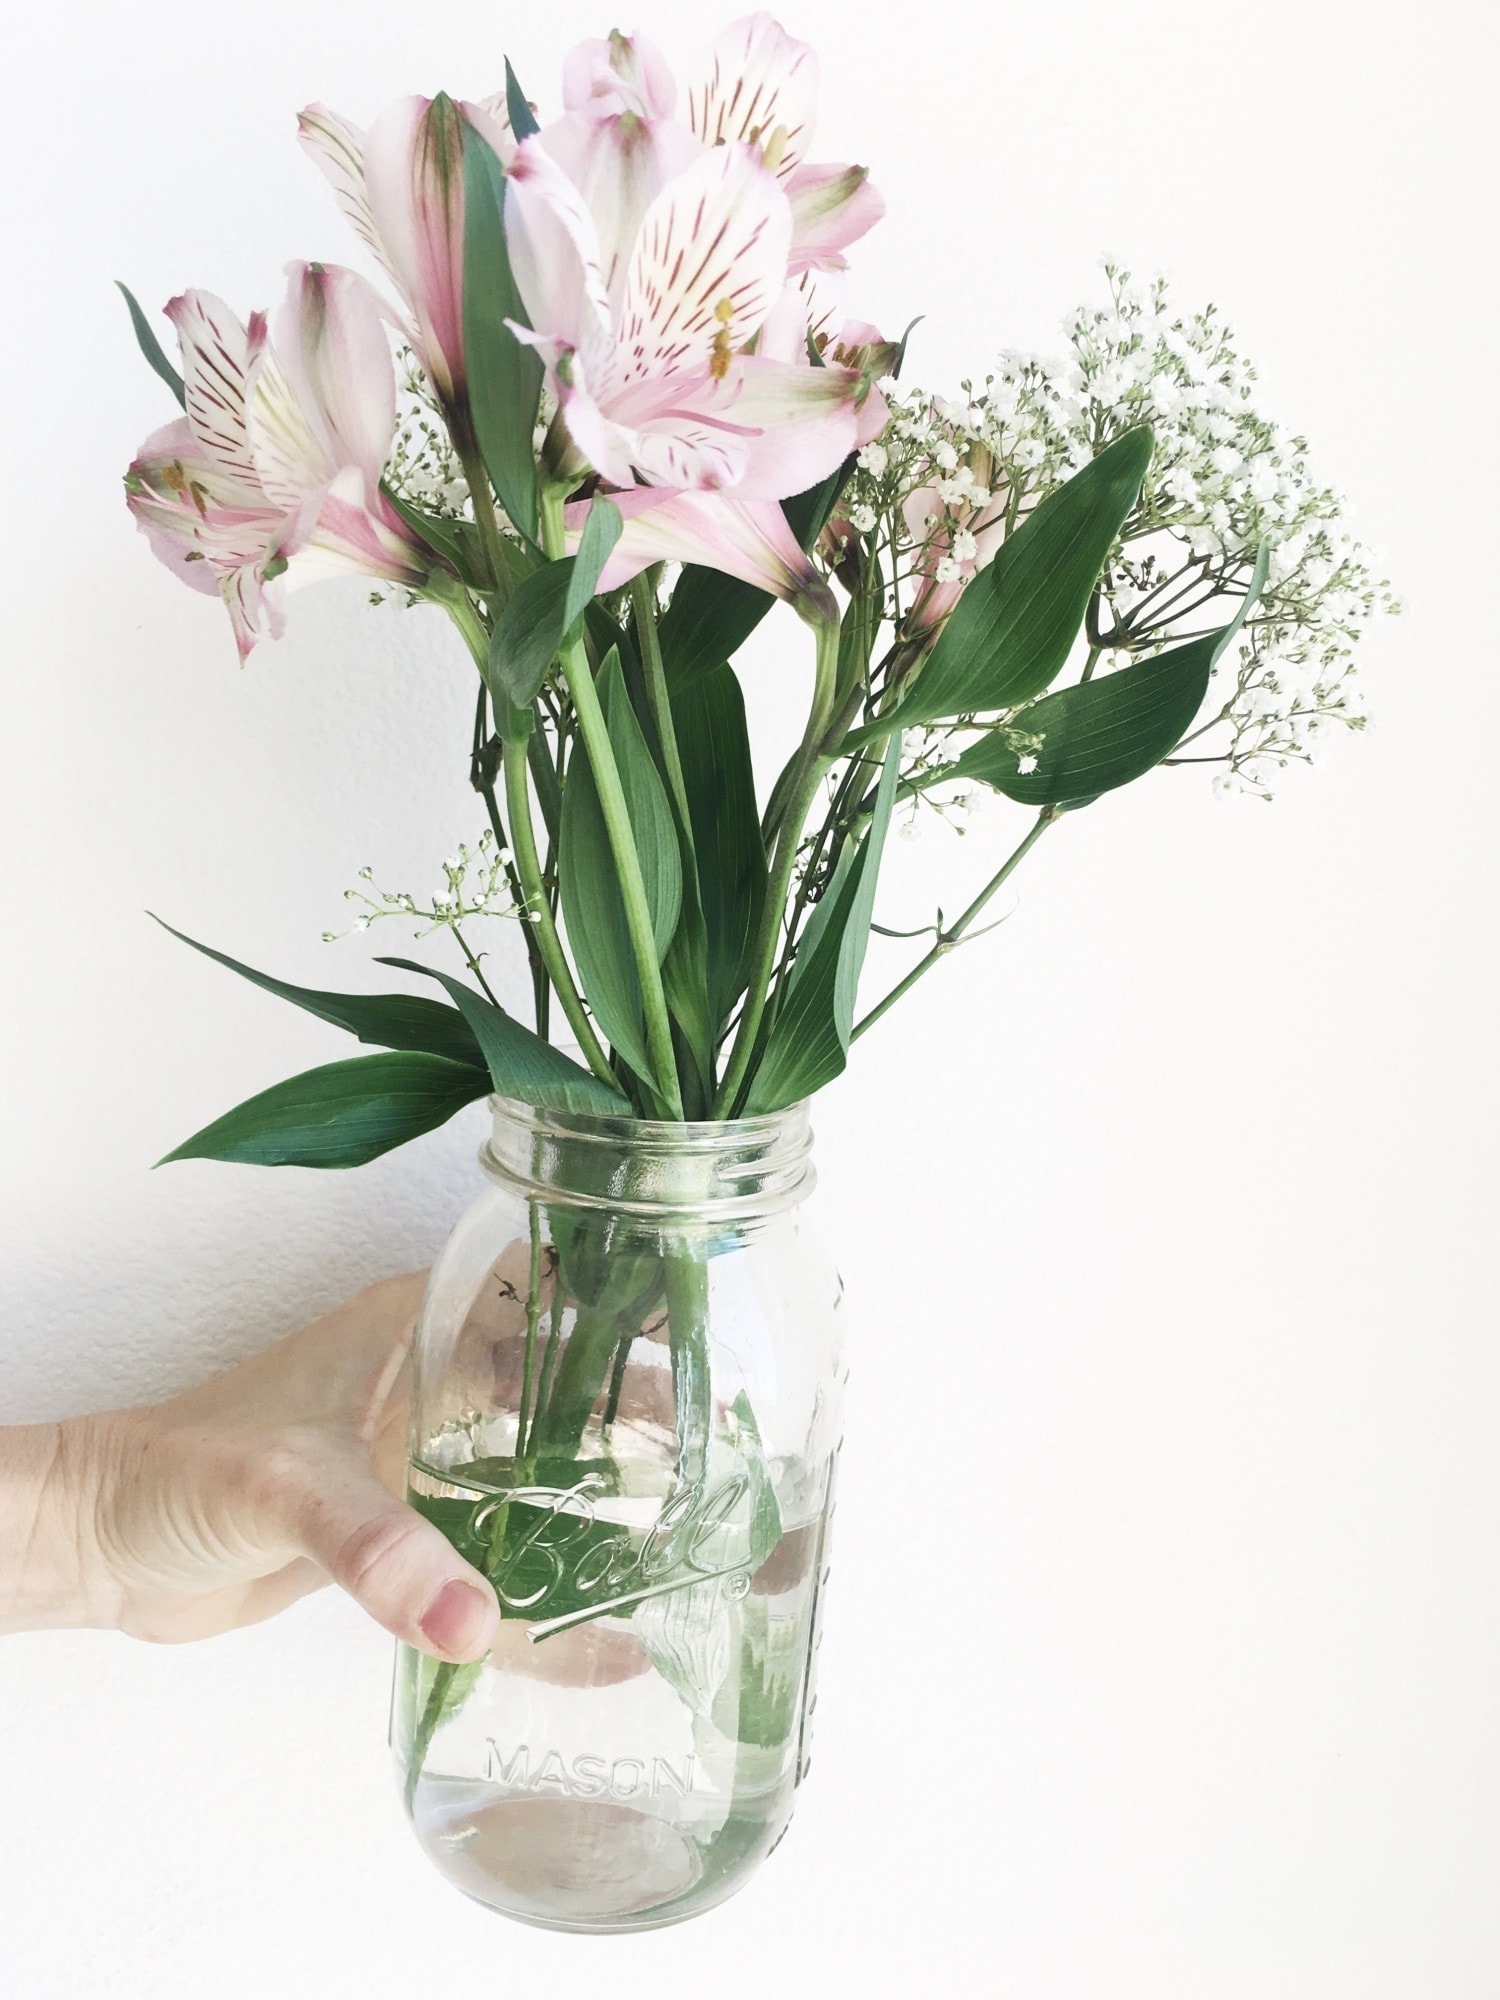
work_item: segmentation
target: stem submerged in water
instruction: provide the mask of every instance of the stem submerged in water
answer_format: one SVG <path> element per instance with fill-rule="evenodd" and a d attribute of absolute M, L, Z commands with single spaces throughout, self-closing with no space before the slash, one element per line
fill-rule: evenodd
<path fill-rule="evenodd" d="M 665 1251 L 664 1273 L 677 1431 L 679 1486 L 689 1488 L 696 1486 L 704 1476 L 712 1417 L 708 1351 L 709 1273 L 701 1248 L 684 1238 Z"/>

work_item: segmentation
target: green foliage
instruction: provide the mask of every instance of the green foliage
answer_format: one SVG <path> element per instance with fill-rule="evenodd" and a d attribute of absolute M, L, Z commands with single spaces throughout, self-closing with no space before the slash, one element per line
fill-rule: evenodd
<path fill-rule="evenodd" d="M 459 979 L 405 958 L 391 957 L 377 961 L 437 979 L 451 995 L 471 1034 L 497 1093 L 541 1108 L 600 1114 L 629 1113 L 629 1103 L 617 1092 Z"/>
<path fill-rule="evenodd" d="M 725 663 L 678 686 L 671 695 L 673 719 L 684 774 L 705 933 L 707 1004 L 717 1034 L 746 988 L 766 892 L 767 866 L 757 807 L 753 767 L 742 691 L 734 669 Z"/>
<path fill-rule="evenodd" d="M 932 652 L 894 712 L 903 726 L 1014 707 L 1042 692 L 1061 671 L 1076 640 L 1103 567 L 1138 496 L 1152 452 L 1151 432 L 1139 428 L 1123 435 L 1051 495 L 1005 541 L 993 560 L 963 591 Z M 884 733 L 889 722 L 875 722 L 851 733 L 845 744 L 853 747 Z"/>
<path fill-rule="evenodd" d="M 745 1116 L 779 1110 L 807 1096 L 841 1073 L 847 1063 L 858 981 L 867 946 L 880 860 L 899 781 L 900 732 L 888 744 L 872 816 L 864 836 L 851 838 L 804 933 L 793 969 L 762 1055 L 753 1071 L 744 1107 Z"/>
<path fill-rule="evenodd" d="M 318 1068 L 286 1080 L 244 1102 L 179 1145 L 159 1163 L 198 1158 L 271 1166 L 292 1165 L 324 1169 L 356 1167 L 442 1124 L 471 1101 L 488 1094 L 492 1084 L 485 1070 L 429 1053 L 402 1051 L 357 1057 Z"/>
<path fill-rule="evenodd" d="M 566 609 L 572 582 L 573 558 L 566 557 L 543 564 L 524 579 L 495 623 L 490 642 L 486 678 L 500 714 L 508 704 L 522 711 L 530 708 L 561 645 L 566 625 Z"/>
<path fill-rule="evenodd" d="M 382 481 L 382 493 L 409 528 L 437 555 L 450 565 L 465 583 L 474 586 L 480 573 L 475 563 L 476 551 L 472 543 L 473 529 L 471 523 L 429 513 L 414 506 L 387 482 Z"/>
<path fill-rule="evenodd" d="M 570 943 L 586 997 L 604 1034 L 640 1077 L 658 1086 L 648 1054 L 640 983 L 629 938 L 611 844 L 588 755 L 580 741 L 574 748 L 563 792 L 558 861 L 560 895 Z M 639 857 L 658 959 L 665 957 L 677 927 L 682 901 L 682 868 L 678 834 L 666 791 L 641 731 L 624 682 L 617 651 L 612 651 L 599 673 L 599 695 Z"/>
<path fill-rule="evenodd" d="M 179 404 L 185 407 L 185 385 L 181 375 L 165 354 L 149 322 L 135 297 L 121 280 L 115 283 L 125 299 L 137 341 L 143 356 L 150 366 L 172 391 Z"/>
<path fill-rule="evenodd" d="M 1026 710 L 1020 722 L 1028 734 L 1042 737 L 1034 771 L 1020 773 L 1018 755 L 997 733 L 972 745 L 946 775 L 978 779 L 1024 804 L 1076 808 L 1143 775 L 1171 754 L 1191 727 L 1203 704 L 1213 667 L 1237 633 L 1264 584 L 1270 551 L 1263 548 L 1236 618 L 1226 627 L 1118 672 L 1055 692 Z"/>
<path fill-rule="evenodd" d="M 367 995 L 336 993 L 304 988 L 275 979 L 191 938 L 156 918 L 172 936 L 257 986 L 355 1035 L 359 1040 L 388 1049 L 423 1052 L 480 1067 L 484 1059 L 474 1033 L 458 1010 L 420 995 Z"/>
<path fill-rule="evenodd" d="M 508 117 L 514 137 L 519 142 L 534 135 L 540 128 L 508 58 L 505 58 L 505 87 Z"/>
<path fill-rule="evenodd" d="M 486 679 L 501 711 L 507 702 L 519 710 L 529 710 L 555 657 L 577 636 L 596 591 L 599 577 L 624 525 L 618 508 L 606 498 L 591 506 L 576 555 L 547 562 L 525 576 L 496 623 L 491 638 Z"/>
<path fill-rule="evenodd" d="M 504 229 L 504 171 L 488 143 L 465 121 L 463 132 L 465 221 L 463 296 L 463 324 L 471 419 L 484 464 L 507 516 L 522 535 L 535 542 L 538 523 L 533 437 L 543 378 L 543 364 L 535 351 L 517 339 L 506 321 L 528 324 L 510 266 Z"/>

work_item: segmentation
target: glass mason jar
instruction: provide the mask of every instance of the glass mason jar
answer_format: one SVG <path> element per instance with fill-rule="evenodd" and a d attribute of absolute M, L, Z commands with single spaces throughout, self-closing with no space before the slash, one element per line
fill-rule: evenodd
<path fill-rule="evenodd" d="M 544 1112 L 493 1098 L 493 1134 L 480 1156 L 490 1184 L 452 1235 L 433 1272 L 414 1351 L 409 1497 L 493 1583 L 503 1612 L 499 1641 L 480 1664 L 454 1667 L 399 1649 L 391 1732 L 415 1834 L 441 1871 L 467 1894 L 505 1914 L 558 1929 L 608 1931 L 653 1927 L 695 1915 L 733 1893 L 782 1836 L 808 1759 L 808 1727 L 843 1385 L 839 1279 L 802 1213 L 813 1182 L 806 1106 L 737 1122 L 677 1124 Z"/>

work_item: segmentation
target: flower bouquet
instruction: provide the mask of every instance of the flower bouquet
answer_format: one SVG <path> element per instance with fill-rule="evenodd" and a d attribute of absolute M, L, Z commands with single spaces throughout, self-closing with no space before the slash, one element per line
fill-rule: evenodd
<path fill-rule="evenodd" d="M 1064 364 L 1012 357 L 950 399 L 903 387 L 905 345 L 848 315 L 849 252 L 884 212 L 865 170 L 814 157 L 814 54 L 760 14 L 729 27 L 680 88 L 653 46 L 615 33 L 566 59 L 559 114 L 543 124 L 511 72 L 493 100 L 404 99 L 363 132 L 320 106 L 301 115 L 302 139 L 384 280 L 299 262 L 278 311 L 242 319 L 203 291 L 170 302 L 180 373 L 127 292 L 140 346 L 183 410 L 143 446 L 126 479 L 129 507 L 164 563 L 227 607 L 241 656 L 281 629 L 285 591 L 320 574 L 351 573 L 446 613 L 474 664 L 474 724 L 463 751 L 486 823 L 426 900 L 360 878 L 354 930 L 391 917 L 452 940 L 451 960 L 380 959 L 429 985 L 380 993 L 309 990 L 196 948 L 373 1048 L 275 1085 L 206 1126 L 168 1156 L 340 1169 L 361 1164 L 489 1098 L 484 1191 L 435 1265 L 414 1354 L 409 1497 L 494 1585 L 502 1637 L 482 1663 L 460 1667 L 400 1648 L 391 1731 L 413 1827 L 448 1878 L 492 1908 L 565 1929 L 629 1929 L 688 1917 L 732 1892 L 782 1835 L 806 1761 L 843 1377 L 838 1279 L 807 1225 L 809 1098 L 844 1070 L 853 1044 L 963 938 L 1047 830 L 1163 766 L 1208 765 L 1217 789 L 1267 795 L 1282 771 L 1361 719 L 1350 678 L 1359 629 L 1392 601 L 1291 439 L 1255 412 L 1254 377 L 1216 314 L 1180 315 L 1165 290 L 1108 267 L 1108 303 L 1076 315 Z M 858 995 L 891 822 L 981 793 L 1023 809 L 986 885 L 881 996 Z M 806 714 L 779 769 L 756 766 L 734 658 L 779 599 L 801 620 Z M 530 1024 L 496 999 L 482 937 L 499 918 L 530 969 Z"/>

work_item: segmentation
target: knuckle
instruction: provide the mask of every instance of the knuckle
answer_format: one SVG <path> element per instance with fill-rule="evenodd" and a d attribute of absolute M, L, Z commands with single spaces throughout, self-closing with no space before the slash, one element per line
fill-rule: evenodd
<path fill-rule="evenodd" d="M 361 1525 L 345 1538 L 337 1553 L 332 1574 L 341 1587 L 358 1597 L 377 1572 L 401 1560 L 422 1537 L 423 1525 L 417 1516 L 408 1514 L 392 1513 L 379 1515 Z"/>

